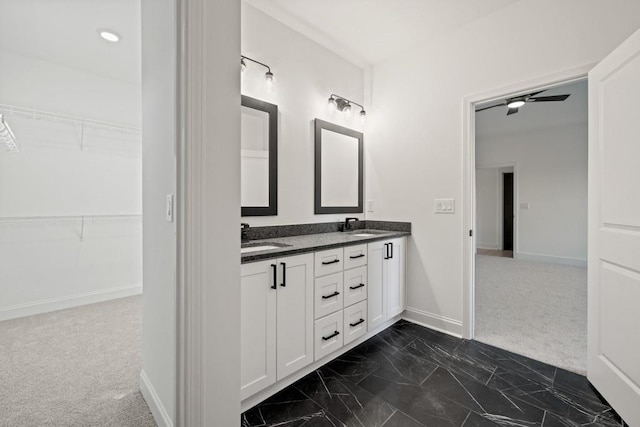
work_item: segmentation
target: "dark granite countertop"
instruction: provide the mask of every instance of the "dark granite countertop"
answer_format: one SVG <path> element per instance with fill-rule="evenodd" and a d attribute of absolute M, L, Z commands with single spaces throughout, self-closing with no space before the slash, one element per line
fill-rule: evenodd
<path fill-rule="evenodd" d="M 250 252 L 241 254 L 241 262 L 246 263 L 290 255 L 312 252 L 344 246 L 349 246 L 368 243 L 382 240 L 411 235 L 410 231 L 396 231 L 376 229 L 360 229 L 349 232 L 330 232 L 311 234 L 282 237 L 277 237 L 258 240 L 252 240 L 244 244 L 249 246 L 266 245 L 273 243 L 277 245 L 288 245 L 286 246 L 273 249 Z M 355 236 L 355 234 L 370 231 L 377 233 L 375 235 L 364 237 Z"/>

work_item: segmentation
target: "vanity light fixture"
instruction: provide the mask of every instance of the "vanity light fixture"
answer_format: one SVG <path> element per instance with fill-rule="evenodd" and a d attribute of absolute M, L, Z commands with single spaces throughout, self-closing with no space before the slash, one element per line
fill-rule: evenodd
<path fill-rule="evenodd" d="M 269 66 L 263 63 L 243 55 L 241 55 L 241 59 L 240 63 L 241 67 L 241 71 L 244 72 L 247 66 L 245 59 L 246 60 L 253 62 L 266 68 L 268 70 L 265 74 L 265 79 L 267 82 L 267 84 L 271 84 L 273 82 L 274 76 Z"/>
<path fill-rule="evenodd" d="M 328 100 L 329 106 L 333 108 L 334 107 L 339 111 L 344 112 L 348 114 L 351 112 L 352 104 L 353 104 L 361 108 L 360 114 L 361 119 L 366 117 L 366 112 L 363 106 L 360 104 L 343 97 L 335 94 L 331 94 L 330 98 Z"/>
<path fill-rule="evenodd" d="M 102 28 L 97 30 L 97 31 L 101 38 L 102 38 L 107 41 L 114 43 L 118 42 L 121 38 L 121 36 L 117 33 L 111 30 Z"/>
<path fill-rule="evenodd" d="M 0 143 L 4 143 L 6 146 L 8 151 L 18 152 L 19 150 L 15 136 L 11 130 L 8 124 L 5 120 L 3 114 L 0 114 Z"/>

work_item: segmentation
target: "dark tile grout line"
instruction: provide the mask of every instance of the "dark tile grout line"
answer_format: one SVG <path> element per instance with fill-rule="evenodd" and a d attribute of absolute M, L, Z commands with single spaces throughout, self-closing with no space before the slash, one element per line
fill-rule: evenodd
<path fill-rule="evenodd" d="M 460 427 L 464 427 L 464 425 L 470 416 L 472 412 L 471 410 L 470 410 L 466 417 L 460 426 Z"/>
<path fill-rule="evenodd" d="M 395 409 L 394 410 L 390 416 L 382 423 L 380 427 L 384 427 L 387 423 L 398 411 L 399 410 L 394 407 L 393 406 L 391 407 Z"/>

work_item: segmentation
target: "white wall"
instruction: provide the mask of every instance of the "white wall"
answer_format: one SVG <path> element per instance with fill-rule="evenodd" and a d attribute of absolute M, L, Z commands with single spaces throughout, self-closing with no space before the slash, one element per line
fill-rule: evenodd
<path fill-rule="evenodd" d="M 167 194 L 176 194 L 176 167 L 175 144 L 177 137 L 176 123 L 178 99 L 176 93 L 177 69 L 176 57 L 177 35 L 176 31 L 177 13 L 175 0 L 142 0 L 142 118 L 143 140 L 143 275 L 146 286 L 143 298 L 143 321 L 141 390 L 159 426 L 173 425 L 175 419 L 176 359 L 176 224 L 165 220 L 165 203 Z"/>
<path fill-rule="evenodd" d="M 139 133 L 124 133 L 86 127 L 81 148 L 81 126 L 28 118 L 24 115 L 12 114 L 5 116 L 16 136 L 21 151 L 17 153 L 0 151 L 0 257 L 4 260 L 0 273 L 0 320 L 140 293 L 142 289 L 141 244 L 141 218 L 85 220 L 84 229 L 81 220 L 51 220 L 36 218 L 29 221 L 9 221 L 5 218 L 24 217 L 99 215 L 141 215 L 141 146 Z M 0 50 L 0 104 L 21 107 L 136 127 L 139 126 L 140 94 L 139 87 L 61 65 Z"/>
<path fill-rule="evenodd" d="M 543 0 L 518 2 L 423 48 L 378 65 L 373 69 L 373 113 L 367 127 L 367 198 L 375 200 L 376 210 L 368 218 L 412 221 L 412 235 L 408 247 L 407 270 L 409 315 L 429 325 L 461 335 L 463 312 L 463 242 L 468 242 L 467 231 L 463 227 L 462 191 L 463 187 L 462 99 L 466 96 L 555 73 L 598 61 L 640 26 L 640 2 L 562 1 Z M 453 197 L 458 201 L 455 215 L 434 215 L 433 199 Z M 536 23 L 522 32 L 522 22 Z"/>
<path fill-rule="evenodd" d="M 318 118 L 364 132 L 364 146 L 368 144 L 367 123 L 363 124 L 358 116 L 359 110 L 355 107 L 350 118 L 339 112 L 329 110 L 327 101 L 332 92 L 362 104 L 364 95 L 364 70 L 253 7 L 242 2 L 242 54 L 269 65 L 275 76 L 275 84 L 270 91 L 264 83 L 264 69 L 248 62 L 247 68 L 242 77 L 242 94 L 276 104 L 279 110 L 278 175 L 278 215 L 266 217 L 243 217 L 243 221 L 255 226 L 338 221 L 344 220 L 345 214 L 314 215 L 314 152 L 313 119 Z M 359 216 L 364 219 L 364 213 Z"/>
<path fill-rule="evenodd" d="M 539 260 L 580 265 L 586 265 L 587 247 L 587 187 L 588 133 L 585 103 L 585 122 L 512 134 L 487 134 L 481 131 L 476 136 L 476 165 L 517 164 L 517 175 L 514 183 L 516 196 L 514 209 L 518 218 L 515 254 L 518 258 Z M 481 206 L 483 194 L 477 193 L 478 207 L 477 218 L 478 236 L 478 246 L 483 242 Z M 520 208 L 521 203 L 528 203 L 528 209 Z M 476 186 L 480 192 L 480 183 Z"/>
<path fill-rule="evenodd" d="M 498 169 L 496 168 L 480 168 L 476 170 L 476 198 L 477 202 L 476 207 L 476 247 L 486 249 L 501 249 L 499 240 L 498 239 L 499 231 L 498 220 L 499 216 L 498 200 L 499 202 L 498 191 L 500 183 Z"/>

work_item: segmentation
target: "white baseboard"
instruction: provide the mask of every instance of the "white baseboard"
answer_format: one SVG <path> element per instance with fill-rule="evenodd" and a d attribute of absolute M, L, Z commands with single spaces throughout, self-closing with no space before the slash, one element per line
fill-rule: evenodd
<path fill-rule="evenodd" d="M 406 320 L 426 327 L 432 329 L 454 336 L 458 338 L 462 338 L 463 329 L 462 322 L 439 315 L 423 311 L 415 308 L 407 307 L 402 317 Z"/>
<path fill-rule="evenodd" d="M 137 285 L 115 288 L 104 290 L 66 296 L 52 299 L 35 301 L 35 302 L 5 307 L 0 307 L 0 321 L 45 313 L 99 302 L 142 294 L 142 284 Z"/>
<path fill-rule="evenodd" d="M 477 249 L 484 249 L 495 250 L 499 250 L 501 249 L 499 245 L 497 244 L 482 243 L 478 242 L 476 245 Z"/>
<path fill-rule="evenodd" d="M 515 258 L 520 260 L 537 261 L 558 264 L 580 267 L 587 267 L 587 259 L 576 258 L 546 255 L 533 253 L 522 252 L 518 252 L 515 254 Z"/>
<path fill-rule="evenodd" d="M 165 408 L 155 390 L 146 373 L 143 368 L 140 374 L 140 390 L 155 420 L 158 427 L 173 427 L 173 423 Z"/>

